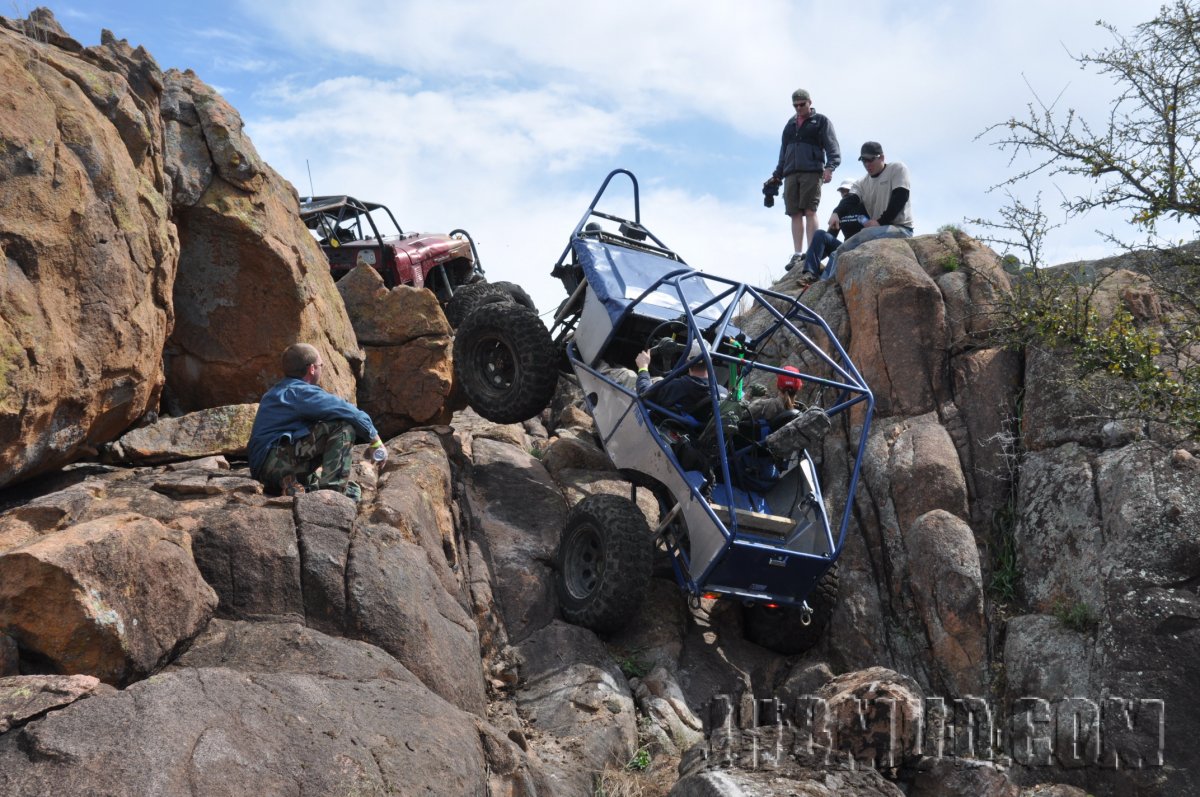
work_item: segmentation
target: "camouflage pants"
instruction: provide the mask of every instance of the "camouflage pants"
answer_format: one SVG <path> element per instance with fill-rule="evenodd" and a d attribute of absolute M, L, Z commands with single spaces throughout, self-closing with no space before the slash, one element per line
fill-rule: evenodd
<path fill-rule="evenodd" d="M 287 475 L 294 475 L 306 490 L 329 489 L 345 492 L 352 470 L 352 448 L 355 438 L 355 431 L 352 425 L 343 421 L 326 421 L 313 424 L 309 434 L 290 442 L 282 440 L 269 451 L 257 477 L 265 486 L 267 492 L 277 494 L 281 493 L 281 482 Z"/>
<path fill-rule="evenodd" d="M 770 451 L 778 458 L 786 460 L 803 449 L 814 448 L 823 438 L 831 426 L 830 418 L 819 408 L 812 407 L 805 410 L 801 415 L 767 437 L 765 442 Z"/>

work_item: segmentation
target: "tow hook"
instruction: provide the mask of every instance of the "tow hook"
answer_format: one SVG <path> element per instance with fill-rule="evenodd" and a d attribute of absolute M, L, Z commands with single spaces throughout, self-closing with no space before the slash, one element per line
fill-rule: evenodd
<path fill-rule="evenodd" d="M 801 612 L 800 621 L 803 626 L 807 627 L 812 623 L 813 615 L 813 611 L 806 601 L 803 601 L 801 608 Z"/>

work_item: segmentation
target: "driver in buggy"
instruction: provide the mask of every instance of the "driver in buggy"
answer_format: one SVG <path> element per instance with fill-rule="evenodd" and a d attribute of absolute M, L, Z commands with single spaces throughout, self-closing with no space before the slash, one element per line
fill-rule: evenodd
<path fill-rule="evenodd" d="M 656 412 L 654 420 L 665 437 L 672 442 L 672 449 L 684 471 L 694 471 L 703 475 L 706 491 L 714 482 L 714 462 L 695 441 L 711 415 L 711 400 L 709 375 L 699 339 L 693 341 L 685 356 L 685 360 L 693 360 L 686 373 L 667 380 L 655 380 L 650 376 L 651 350 L 643 350 L 634 358 L 637 369 L 636 388 L 639 395 L 645 396 L 655 403 L 691 420 L 697 428 L 689 428 L 670 418 L 663 418 Z M 717 387 L 721 399 L 728 395 L 724 387 Z M 665 346 L 668 351 L 673 347 Z"/>
<path fill-rule="evenodd" d="M 687 359 L 694 359 L 686 374 L 662 384 L 650 396 L 654 402 L 666 408 L 675 409 L 682 414 L 692 414 L 692 410 L 709 398 L 709 384 L 707 367 L 704 360 L 700 359 L 701 347 L 699 340 L 694 340 L 687 354 Z M 636 356 L 637 376 L 636 389 L 639 395 L 645 395 L 654 384 L 649 372 L 652 356 L 650 350 L 643 350 Z"/>
<path fill-rule="evenodd" d="M 705 482 L 703 492 L 707 493 L 717 479 L 718 443 L 716 428 L 720 424 L 731 466 L 731 477 L 735 485 L 765 489 L 762 482 L 776 479 L 801 452 L 818 444 L 830 427 L 829 417 L 818 407 L 807 407 L 796 397 L 804 383 L 795 367 L 785 366 L 776 379 L 777 396 L 748 403 L 731 396 L 724 387 L 717 386 L 719 417 L 713 417 L 709 375 L 699 340 L 694 340 L 683 361 L 691 361 L 687 373 L 655 383 L 650 376 L 652 350 L 644 350 L 636 356 L 638 394 L 688 420 L 692 427 L 656 412 L 653 420 L 660 431 L 669 441 L 682 469 L 702 474 Z"/>

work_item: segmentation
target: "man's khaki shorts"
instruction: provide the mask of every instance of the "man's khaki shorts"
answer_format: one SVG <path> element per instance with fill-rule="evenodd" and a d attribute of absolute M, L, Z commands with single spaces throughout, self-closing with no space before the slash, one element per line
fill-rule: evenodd
<path fill-rule="evenodd" d="M 822 182 L 822 172 L 799 172 L 786 176 L 783 193 L 784 199 L 785 213 L 789 216 L 797 215 L 805 211 L 816 211 L 820 202 Z"/>

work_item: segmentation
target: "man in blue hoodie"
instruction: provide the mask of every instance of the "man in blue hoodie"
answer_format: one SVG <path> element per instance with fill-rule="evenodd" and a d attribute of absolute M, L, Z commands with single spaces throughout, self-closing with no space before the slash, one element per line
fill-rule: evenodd
<path fill-rule="evenodd" d="M 248 444 L 249 462 L 252 477 L 264 484 L 268 493 L 298 495 L 308 490 L 331 489 L 345 494 L 357 501 L 361 496 L 361 487 L 350 480 L 352 465 L 352 447 L 356 438 L 370 443 L 368 454 L 380 467 L 386 460 L 387 452 L 369 416 L 348 402 L 318 387 L 324 363 L 315 346 L 301 343 L 292 345 L 283 353 L 282 364 L 285 377 L 270 388 L 261 399 Z"/>
<path fill-rule="evenodd" d="M 831 181 L 833 172 L 840 164 L 840 150 L 833 126 L 828 118 L 815 112 L 809 92 L 804 89 L 798 89 L 791 94 L 795 115 L 788 120 L 783 131 L 778 163 L 767 183 L 777 185 L 783 181 L 785 213 L 790 217 L 794 251 L 789 268 L 803 262 L 803 252 L 812 241 L 818 227 L 816 214 L 823 184 Z"/>

